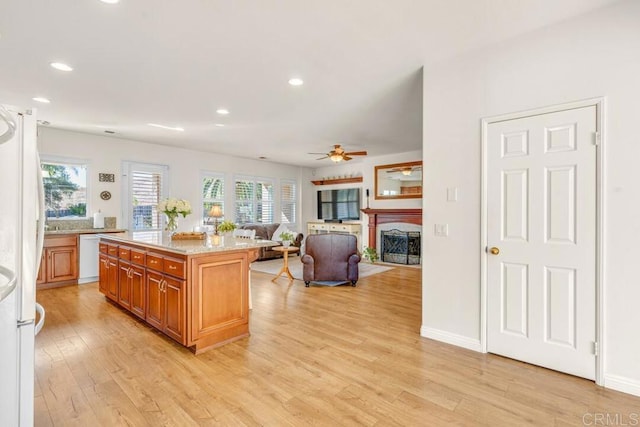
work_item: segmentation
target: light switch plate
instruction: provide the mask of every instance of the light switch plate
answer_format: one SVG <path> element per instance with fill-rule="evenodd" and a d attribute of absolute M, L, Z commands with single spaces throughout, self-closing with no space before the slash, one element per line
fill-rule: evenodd
<path fill-rule="evenodd" d="M 434 235 L 440 237 L 444 237 L 448 236 L 448 224 L 435 224 L 434 229 Z"/>
<path fill-rule="evenodd" d="M 458 200 L 458 188 L 456 187 L 450 187 L 448 188 L 447 189 L 447 201 L 454 202 Z"/>

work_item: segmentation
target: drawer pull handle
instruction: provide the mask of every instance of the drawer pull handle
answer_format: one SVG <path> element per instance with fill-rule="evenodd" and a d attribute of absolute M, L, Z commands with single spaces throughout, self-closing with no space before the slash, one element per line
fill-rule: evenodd
<path fill-rule="evenodd" d="M 169 268 L 171 270 L 176 270 L 177 268 L 176 266 L 170 265 Z"/>

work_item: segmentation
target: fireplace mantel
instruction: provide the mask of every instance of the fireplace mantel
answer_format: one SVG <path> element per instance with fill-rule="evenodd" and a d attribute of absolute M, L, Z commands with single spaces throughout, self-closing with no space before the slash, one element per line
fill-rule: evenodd
<path fill-rule="evenodd" d="M 360 210 L 369 216 L 369 220 L 368 224 L 369 228 L 369 237 L 368 242 L 369 247 L 376 247 L 376 243 L 377 235 L 376 230 L 378 225 L 388 223 L 408 223 L 418 225 L 422 225 L 422 208 L 404 209 L 373 209 L 368 208 Z"/>

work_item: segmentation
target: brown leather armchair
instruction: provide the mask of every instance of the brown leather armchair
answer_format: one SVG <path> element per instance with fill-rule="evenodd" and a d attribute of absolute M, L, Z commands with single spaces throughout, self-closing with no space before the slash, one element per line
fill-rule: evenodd
<path fill-rule="evenodd" d="M 305 252 L 301 259 L 303 266 L 303 279 L 307 288 L 311 281 L 342 281 L 346 282 L 350 281 L 352 286 L 355 286 L 358 279 L 358 264 L 361 260 L 357 250 L 357 241 L 355 235 L 333 233 L 309 235 L 306 239 Z"/>

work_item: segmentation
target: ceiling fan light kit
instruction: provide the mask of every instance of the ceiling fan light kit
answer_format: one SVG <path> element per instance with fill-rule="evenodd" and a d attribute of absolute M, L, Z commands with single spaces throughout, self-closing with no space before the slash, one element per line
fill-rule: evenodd
<path fill-rule="evenodd" d="M 334 162 L 338 163 L 342 161 L 347 161 L 352 160 L 352 156 L 362 156 L 367 155 L 367 151 L 347 152 L 342 148 L 340 144 L 336 144 L 332 150 L 316 160 L 322 160 L 328 158 Z M 308 153 L 311 154 L 325 154 L 323 153 Z"/>

